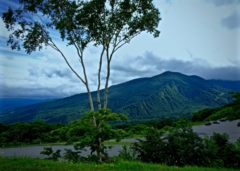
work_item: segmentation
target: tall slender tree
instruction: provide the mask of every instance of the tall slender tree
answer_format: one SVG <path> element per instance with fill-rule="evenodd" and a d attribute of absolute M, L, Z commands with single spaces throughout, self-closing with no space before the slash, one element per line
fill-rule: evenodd
<path fill-rule="evenodd" d="M 158 37 L 160 32 L 157 29 L 160 19 L 160 12 L 154 5 L 152 0 L 57 0 L 19 0 L 20 7 L 14 10 L 9 8 L 7 12 L 3 13 L 2 18 L 6 27 L 11 33 L 7 42 L 13 50 L 24 48 L 27 54 L 30 54 L 34 51 L 41 50 L 46 46 L 50 47 L 57 51 L 63 58 L 68 66 L 72 71 L 81 81 L 85 86 L 87 91 L 91 111 L 89 114 L 92 118 L 93 125 L 99 133 L 103 130 L 102 125 L 96 123 L 107 123 L 108 119 L 101 120 L 100 118 L 109 117 L 113 114 L 107 110 L 108 98 L 108 86 L 111 70 L 111 62 L 116 51 L 124 45 L 130 42 L 136 36 L 143 32 L 152 33 L 154 37 Z M 101 86 L 101 73 L 104 56 L 106 56 L 106 76 L 104 90 L 104 103 L 103 107 L 105 111 L 94 112 L 94 105 L 88 81 L 88 76 L 84 61 L 84 51 L 91 41 L 96 46 L 102 47 L 99 59 L 98 78 L 97 95 L 98 109 L 102 109 L 100 92 Z M 56 30 L 59 32 L 62 39 L 66 42 L 68 46 L 73 46 L 75 49 L 82 68 L 82 76 L 76 72 L 74 68 L 69 64 L 68 58 L 59 47 L 54 39 L 52 33 Z M 97 146 L 99 159 L 101 160 L 100 154 L 101 144 L 103 141 L 101 137 L 97 135 L 95 141 Z M 95 116 L 102 115 L 99 117 Z"/>
<path fill-rule="evenodd" d="M 30 0 L 18 0 L 21 6 L 14 10 L 9 7 L 8 11 L 2 14 L 2 18 L 8 31 L 12 31 L 7 42 L 13 50 L 24 48 L 27 54 L 31 54 L 33 51 L 42 50 L 44 46 L 48 46 L 59 52 L 60 56 L 62 56 L 68 66 L 72 71 L 81 81 L 85 85 L 88 95 L 90 107 L 90 111 L 94 111 L 94 106 L 90 88 L 89 89 L 88 76 L 84 61 L 84 51 L 89 43 L 93 42 L 95 46 L 99 46 L 102 48 L 99 59 L 98 78 L 97 94 L 98 108 L 101 109 L 101 97 L 100 93 L 101 85 L 101 74 L 103 58 L 105 55 L 107 64 L 106 67 L 107 72 L 104 89 L 104 108 L 107 108 L 108 98 L 108 86 L 111 70 L 111 62 L 116 51 L 124 45 L 130 42 L 131 40 L 142 32 L 148 32 L 155 37 L 158 37 L 160 32 L 157 29 L 160 20 L 159 11 L 154 5 L 152 0 L 72 0 L 61 0 L 57 1 L 53 0 L 38 0 L 34 1 Z M 59 32 L 61 37 L 66 43 L 69 46 L 75 47 L 76 53 L 82 68 L 82 76 L 76 72 L 69 62 L 68 58 L 59 47 L 54 39 L 52 33 L 56 30 Z"/>
<path fill-rule="evenodd" d="M 100 89 L 100 73 L 102 64 L 103 52 L 105 52 L 106 59 L 107 65 L 107 73 L 105 82 L 104 93 L 104 108 L 107 108 L 108 100 L 108 85 L 110 77 L 111 65 L 112 60 L 114 55 L 116 51 L 124 45 L 128 43 L 135 37 L 141 33 L 145 31 L 151 33 L 154 37 L 158 37 L 160 32 L 157 29 L 160 20 L 159 11 L 154 5 L 152 0 L 144 0 L 146 1 L 138 0 L 93 0 L 86 2 L 83 6 L 83 10 L 78 14 L 77 18 L 79 22 L 86 24 L 88 28 L 88 32 L 91 36 L 97 46 L 101 46 L 103 50 L 100 56 L 99 70 L 98 75 L 98 102 L 99 108 L 101 108 Z"/>

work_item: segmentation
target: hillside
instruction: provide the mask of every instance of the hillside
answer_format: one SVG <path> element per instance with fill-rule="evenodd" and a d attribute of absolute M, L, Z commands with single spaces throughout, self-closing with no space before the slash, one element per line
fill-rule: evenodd
<path fill-rule="evenodd" d="M 120 84 L 109 87 L 109 108 L 116 112 L 121 112 L 129 116 L 130 120 L 138 120 L 159 118 L 163 118 L 167 116 L 176 118 L 184 116 L 190 116 L 195 112 L 202 109 L 217 107 L 228 103 L 231 101 L 231 97 L 226 93 L 230 90 L 212 83 L 197 76 L 187 76 L 180 73 L 172 72 L 166 72 L 153 77 L 136 79 Z M 32 122 L 33 120 L 40 119 L 50 123 L 57 122 L 67 123 L 72 120 L 78 119 L 84 113 L 89 110 L 89 105 L 86 92 L 77 95 L 32 105 L 18 108 L 6 113 L 0 115 L 0 122 L 11 123 L 21 121 Z M 94 100 L 95 108 L 97 108 L 96 98 Z M 93 92 L 91 96 L 96 97 L 96 92 Z"/>
<path fill-rule="evenodd" d="M 233 95 L 234 101 L 228 104 L 215 108 L 207 108 L 199 111 L 193 114 L 192 119 L 193 122 L 212 121 L 214 121 L 219 120 L 223 118 L 231 120 L 235 120 L 240 119 L 240 92 L 234 92 Z"/>

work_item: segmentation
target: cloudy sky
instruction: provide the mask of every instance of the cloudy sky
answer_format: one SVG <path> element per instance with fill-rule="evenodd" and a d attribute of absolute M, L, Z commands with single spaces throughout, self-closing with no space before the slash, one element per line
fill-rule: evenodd
<path fill-rule="evenodd" d="M 144 77 L 149 77 L 163 73 L 165 71 L 171 71 L 180 72 L 187 75 L 197 75 L 207 79 L 240 80 L 240 0 L 154 0 L 155 5 L 160 9 L 162 19 L 158 28 L 161 32 L 159 37 L 154 39 L 152 35 L 145 33 L 141 34 L 116 52 L 112 61 L 111 72 L 110 85 L 121 83 L 135 78 Z M 27 55 L 24 51 L 13 51 L 6 44 L 9 33 L 6 29 L 2 19 L 0 19 L 0 97 L 32 97 L 36 98 L 45 97 L 51 98 L 64 97 L 79 93 L 85 92 L 85 87 L 75 75 L 70 70 L 59 53 L 50 48 Z M 90 87 L 92 91 L 96 90 L 97 78 L 98 60 L 101 50 L 102 49 L 89 45 L 84 54 L 86 64 Z M 66 47 L 66 42 L 62 42 L 59 38 L 54 40 L 69 59 L 71 64 L 77 72 L 81 75 L 81 66 L 79 62 L 74 48 L 70 47 Z M 7 10 L 8 6 L 17 7 L 16 0 L 1 0 L 0 9 L 1 17 L 3 12 Z M 102 72 L 102 77 L 105 78 L 106 71 L 104 68 Z"/>

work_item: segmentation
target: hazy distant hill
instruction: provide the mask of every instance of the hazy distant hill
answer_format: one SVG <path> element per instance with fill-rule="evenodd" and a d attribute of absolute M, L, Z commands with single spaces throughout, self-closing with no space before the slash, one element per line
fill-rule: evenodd
<path fill-rule="evenodd" d="M 25 98 L 0 98 L 0 113 L 6 111 L 10 109 L 13 109 L 18 107 L 25 106 L 38 103 L 44 102 L 50 100 L 48 99 L 41 99 Z"/>
<path fill-rule="evenodd" d="M 227 89 L 231 89 L 232 91 L 236 91 L 240 92 L 240 81 L 234 81 L 220 80 L 209 80 L 211 83 L 216 84 L 222 87 Z"/>
<path fill-rule="evenodd" d="M 227 93 L 229 89 L 224 88 L 212 83 L 197 76 L 187 76 L 180 73 L 172 72 L 167 72 L 153 77 L 136 79 L 120 84 L 109 87 L 109 105 L 108 107 L 117 112 L 122 112 L 127 115 L 133 120 L 161 118 L 168 116 L 174 117 L 189 116 L 201 109 L 221 106 L 221 105 L 229 103 L 231 99 Z M 0 122 L 5 122 L 9 123 L 21 121 L 25 121 L 30 122 L 37 119 L 41 119 L 50 122 L 61 122 L 66 123 L 72 120 L 78 119 L 85 112 L 89 110 L 89 105 L 86 93 L 80 94 L 61 99 L 41 103 L 19 108 L 4 114 L 0 115 Z M 96 97 L 96 92 L 93 92 L 91 96 Z M 97 104 L 95 99 L 95 106 L 97 109 Z"/>

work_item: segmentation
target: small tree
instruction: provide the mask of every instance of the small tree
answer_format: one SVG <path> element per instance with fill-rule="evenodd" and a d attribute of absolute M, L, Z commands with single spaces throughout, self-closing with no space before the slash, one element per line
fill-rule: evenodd
<path fill-rule="evenodd" d="M 108 161 L 108 154 L 105 150 L 108 148 L 103 143 L 103 142 L 111 139 L 116 139 L 116 141 L 120 141 L 127 133 L 123 130 L 119 129 L 113 129 L 109 124 L 109 122 L 121 121 L 128 120 L 128 119 L 125 115 L 121 114 L 114 113 L 109 109 L 101 109 L 97 111 L 92 111 L 86 114 L 80 119 L 71 123 L 82 127 L 83 130 L 85 130 L 84 134 L 80 136 L 80 141 L 74 146 L 76 150 L 81 150 L 85 148 L 86 147 L 90 147 L 91 153 L 97 152 L 97 156 L 100 162 L 101 160 L 101 154 L 105 156 Z M 96 119 L 96 126 L 92 125 L 92 118 L 95 117 Z"/>

